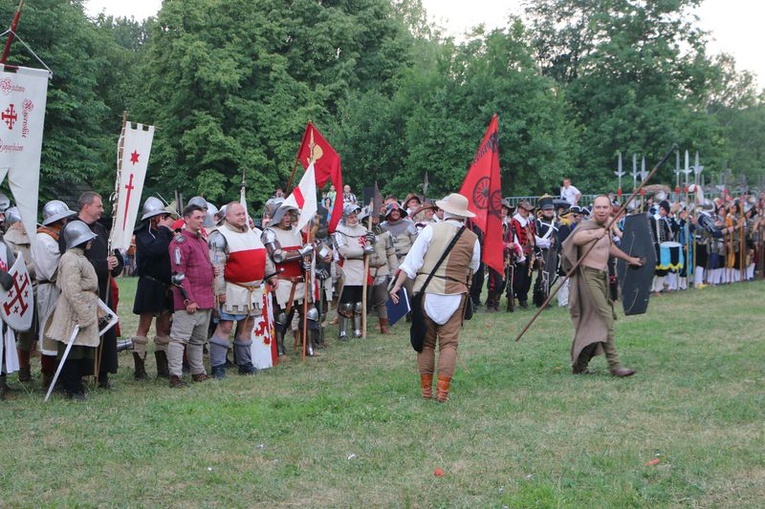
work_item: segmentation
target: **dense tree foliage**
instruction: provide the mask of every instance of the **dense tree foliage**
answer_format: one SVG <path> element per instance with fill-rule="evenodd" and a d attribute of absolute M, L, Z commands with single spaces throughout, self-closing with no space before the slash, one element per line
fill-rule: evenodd
<path fill-rule="evenodd" d="M 217 203 L 235 198 L 244 170 L 250 200 L 262 203 L 276 186 L 288 184 L 305 124 L 311 119 L 343 157 L 344 179 L 359 190 L 377 182 L 385 194 L 421 191 L 427 175 L 429 197 L 458 189 L 493 112 L 499 114 L 503 189 L 506 194 L 536 194 L 553 191 L 564 175 L 573 175 L 579 188 L 594 192 L 613 190 L 616 155 L 638 153 L 653 161 L 673 143 L 692 152 L 700 151 L 708 180 L 724 172 L 747 175 L 751 184 L 765 176 L 765 105 L 751 75 L 737 71 L 733 59 L 706 55 L 706 35 L 696 27 L 691 11 L 701 0 L 534 0 L 523 18 L 511 18 L 502 29 L 487 31 L 478 26 L 459 43 L 428 22 L 421 0 L 165 0 L 157 17 L 143 22 L 100 15 L 90 20 L 84 15 L 81 0 L 39 0 L 26 5 L 18 32 L 54 72 L 50 85 L 43 152 L 43 198 L 56 194 L 62 183 L 81 182 L 108 194 L 113 186 L 116 144 L 123 112 L 128 110 L 130 120 L 158 125 L 145 192 L 200 194 Z M 31 54 L 16 42 L 8 63 L 38 66 Z M 0 19 L 11 20 L 12 6 L 0 6 Z M 669 166 L 658 177 L 667 183 L 675 181 Z"/>

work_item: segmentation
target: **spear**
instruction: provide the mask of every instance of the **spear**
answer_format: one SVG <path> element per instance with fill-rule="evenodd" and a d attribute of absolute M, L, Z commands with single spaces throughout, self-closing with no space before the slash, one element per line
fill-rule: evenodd
<path fill-rule="evenodd" d="M 604 228 L 606 231 L 610 231 L 611 228 L 635 197 L 644 187 L 650 179 L 669 157 L 673 151 L 677 149 L 677 144 L 674 144 L 663 156 L 660 160 L 641 182 L 639 188 L 636 189 L 615 214 L 611 216 Z M 539 307 L 534 315 L 528 323 L 518 335 L 515 340 L 516 342 L 520 340 L 538 317 L 547 307 L 552 299 L 561 287 L 563 283 L 556 287 L 548 296 L 544 303 Z M 579 267 L 583 261 L 598 242 L 592 242 L 564 277 L 563 282 L 565 282 Z"/>
<path fill-rule="evenodd" d="M 676 167 L 675 171 L 676 177 L 676 183 L 675 190 L 676 200 L 679 200 L 680 188 L 679 184 L 680 182 L 680 175 L 681 171 L 680 164 L 680 155 L 679 150 L 676 153 Z"/>
<path fill-rule="evenodd" d="M 685 175 L 685 190 L 686 194 L 688 193 L 689 183 L 689 178 L 688 180 L 689 174 L 693 171 L 689 166 L 689 154 L 687 150 L 685 152 L 685 163 L 683 172 Z"/>
<path fill-rule="evenodd" d="M 700 152 L 696 151 L 695 158 L 695 163 L 693 167 L 693 169 L 695 177 L 695 181 L 696 185 L 700 185 L 701 183 L 700 178 L 701 174 L 703 171 L 704 167 L 699 164 L 699 153 Z"/>
<path fill-rule="evenodd" d="M 618 154 L 618 170 L 614 173 L 618 178 L 618 188 L 617 195 L 620 201 L 622 196 L 622 186 L 621 181 L 622 177 L 626 174 L 623 170 L 622 159 L 622 155 L 620 151 Z"/>
<path fill-rule="evenodd" d="M 633 182 L 633 190 L 634 192 L 637 188 L 637 174 L 638 176 L 637 167 L 637 157 L 636 153 L 633 153 L 633 168 L 632 172 Z"/>
<path fill-rule="evenodd" d="M 641 181 L 645 181 L 648 174 L 646 170 L 646 165 L 645 156 L 642 157 L 640 175 Z M 641 213 L 645 207 L 645 191 L 642 185 L 640 190 L 641 202 Z"/>

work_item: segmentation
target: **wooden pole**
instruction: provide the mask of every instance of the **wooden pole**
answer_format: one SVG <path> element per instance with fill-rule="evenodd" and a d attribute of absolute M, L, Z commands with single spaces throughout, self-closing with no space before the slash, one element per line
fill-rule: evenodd
<path fill-rule="evenodd" d="M 362 300 L 362 338 L 366 339 L 367 335 L 367 313 L 368 291 L 368 276 L 370 260 L 369 254 L 364 254 L 364 261 L 363 283 Z M 369 211 L 367 231 L 371 232 L 372 228 L 372 219 L 374 203 L 374 198 L 370 202 L 368 210 Z"/>
<path fill-rule="evenodd" d="M 0 58 L 0 64 L 5 64 L 9 55 L 11 46 L 14 40 L 19 21 L 23 8 L 24 0 L 20 0 L 19 4 L 11 24 L 7 40 L 6 41 L 2 55 Z"/>
<path fill-rule="evenodd" d="M 579 267 L 584 259 L 594 247 L 597 242 L 592 242 L 581 257 L 578 259 L 564 277 L 561 284 L 556 287 L 555 290 L 551 291 L 544 303 L 540 306 L 527 324 L 518 335 L 515 340 L 517 343 L 521 339 L 538 317 L 547 307 L 560 288 L 574 273 Z M 669 157 L 673 151 L 677 149 L 677 144 L 674 144 L 664 155 L 645 178 L 642 181 L 640 185 L 633 193 L 630 197 L 611 218 L 604 227 L 606 231 L 610 231 L 612 226 L 619 216 L 623 213 L 634 198 L 642 191 L 646 184 Z"/>

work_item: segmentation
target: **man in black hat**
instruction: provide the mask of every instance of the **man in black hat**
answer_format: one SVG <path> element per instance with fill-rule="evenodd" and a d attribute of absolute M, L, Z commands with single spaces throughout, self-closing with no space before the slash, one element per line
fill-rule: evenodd
<path fill-rule="evenodd" d="M 558 258 L 555 242 L 557 231 L 554 208 L 553 196 L 545 195 L 538 199 L 539 214 L 535 221 L 535 243 L 540 252 L 540 259 L 542 263 L 541 271 L 535 284 L 534 295 L 534 303 L 539 307 L 547 299 L 552 281 L 557 270 Z"/>
<path fill-rule="evenodd" d="M 528 309 L 528 295 L 531 285 L 531 271 L 533 264 L 535 241 L 535 232 L 534 223 L 530 215 L 534 208 L 528 201 L 523 200 L 518 204 L 516 213 L 513 217 L 512 224 L 515 236 L 515 244 L 521 247 L 522 254 L 516 262 L 513 286 L 514 293 L 519 302 L 521 309 Z"/>

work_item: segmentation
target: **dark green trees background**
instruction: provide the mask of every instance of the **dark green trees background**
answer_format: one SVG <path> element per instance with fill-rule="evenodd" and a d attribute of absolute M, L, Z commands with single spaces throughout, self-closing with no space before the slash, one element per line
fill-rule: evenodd
<path fill-rule="evenodd" d="M 42 166 L 43 199 L 58 196 L 75 182 L 108 195 L 113 188 L 117 140 L 124 110 L 130 120 L 157 125 L 145 193 L 200 195 L 217 204 L 237 197 L 243 171 L 247 176 L 249 201 L 260 204 L 279 186 L 287 186 L 305 125 L 312 120 L 343 158 L 344 180 L 358 190 L 377 183 L 386 195 L 421 191 L 427 174 L 429 196 L 438 197 L 459 187 L 493 113 L 499 113 L 503 193 L 517 195 L 555 192 L 563 176 L 572 176 L 577 187 L 587 192 L 615 191 L 616 155 L 638 153 L 652 163 L 672 144 L 701 153 L 707 181 L 762 185 L 765 174 L 765 97 L 749 73 L 738 71 L 732 57 L 707 55 L 707 35 L 698 28 L 691 13 L 699 0 L 648 2 L 632 0 L 534 0 L 522 18 L 510 18 L 502 29 L 487 31 L 479 26 L 458 43 L 430 24 L 419 0 L 166 0 L 157 16 L 146 21 L 101 16 L 89 20 L 80 0 L 38 0 L 26 4 L 17 33 L 55 73 L 50 83 Z M 16 41 L 7 63 L 39 67 L 30 53 Z M 15 8 L 3 2 L 0 21 L 9 26 Z M 674 174 L 668 166 L 657 180 L 674 186 Z"/>

